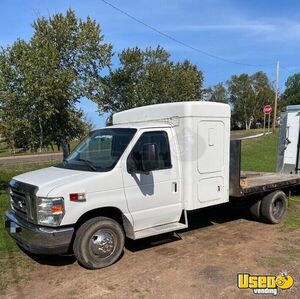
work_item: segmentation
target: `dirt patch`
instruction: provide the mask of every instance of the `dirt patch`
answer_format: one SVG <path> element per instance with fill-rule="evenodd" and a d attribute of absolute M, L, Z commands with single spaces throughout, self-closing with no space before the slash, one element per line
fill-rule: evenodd
<path fill-rule="evenodd" d="M 29 266 L 24 270 L 25 279 L 10 285 L 3 294 L 2 298 L 134 298 L 254 298 L 253 292 L 249 290 L 240 290 L 236 287 L 237 273 L 244 272 L 255 274 L 278 274 L 282 271 L 287 271 L 295 277 L 295 284 L 292 289 L 285 291 L 279 291 L 279 297 L 290 298 L 300 298 L 300 230 L 295 230 L 288 232 L 278 226 L 268 225 L 239 218 L 234 216 L 217 218 L 212 210 L 210 220 L 201 214 L 196 214 L 192 216 L 191 222 L 194 229 L 179 233 L 180 239 L 175 236 L 169 235 L 133 242 L 129 242 L 124 255 L 120 261 L 111 267 L 96 271 L 82 269 L 72 257 L 56 257 L 40 259 L 36 261 L 30 259 L 23 253 L 18 253 L 29 262 Z"/>

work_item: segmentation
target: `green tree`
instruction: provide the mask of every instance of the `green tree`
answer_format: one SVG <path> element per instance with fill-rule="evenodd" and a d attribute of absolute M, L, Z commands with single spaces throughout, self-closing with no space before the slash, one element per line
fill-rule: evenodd
<path fill-rule="evenodd" d="M 205 95 L 205 99 L 208 101 L 224 103 L 228 103 L 228 96 L 226 88 L 223 83 L 222 84 L 221 82 L 207 89 L 206 90 Z"/>
<path fill-rule="evenodd" d="M 27 46 L 25 42 L 20 41 L 16 42 L 14 47 L 2 50 L 0 54 L 0 114 L 1 120 L 0 125 L 2 133 L 13 152 L 18 144 L 16 144 L 16 140 L 21 140 L 25 141 L 23 136 L 26 136 L 26 142 L 24 142 L 24 148 L 30 147 L 31 140 L 30 139 L 31 136 L 30 117 L 28 117 L 30 110 L 28 106 L 27 96 L 22 83 L 23 79 L 19 71 L 19 63 L 17 63 L 22 52 L 26 50 Z"/>
<path fill-rule="evenodd" d="M 263 117 L 263 109 L 264 105 L 269 104 L 273 105 L 274 97 L 274 91 L 268 78 L 266 74 L 262 72 L 257 72 L 252 75 L 244 74 L 239 75 L 234 75 L 227 82 L 230 102 L 233 108 L 233 116 L 234 120 L 242 123 L 246 129 L 250 129 L 255 122 Z"/>
<path fill-rule="evenodd" d="M 300 104 L 300 73 L 296 73 L 295 75 L 289 76 L 285 84 L 286 88 L 283 94 L 282 99 L 282 105 L 291 105 Z"/>
<path fill-rule="evenodd" d="M 149 48 L 142 50 L 136 47 L 124 50 L 119 54 L 120 67 L 115 70 L 111 71 L 109 75 L 105 77 L 105 83 L 109 88 L 105 90 L 104 97 L 98 98 L 99 107 L 103 111 L 111 113 L 135 107 L 153 104 L 201 99 L 202 95 L 201 89 L 203 80 L 203 76 L 201 71 L 197 67 L 186 60 L 181 63 L 175 63 L 170 60 L 170 54 L 159 46 L 154 49 Z"/>
<path fill-rule="evenodd" d="M 9 48 L 2 51 L 1 57 L 3 62 L 0 66 L 0 76 L 3 82 L 4 89 L 2 93 L 5 104 L 1 104 L 5 110 L 7 115 L 9 110 L 13 111 L 17 105 L 23 115 L 14 116 L 19 122 L 20 118 L 27 125 L 30 132 L 27 136 L 32 136 L 31 144 L 35 142 L 34 146 L 42 147 L 47 142 L 53 141 L 61 145 L 65 156 L 68 154 L 68 142 L 82 134 L 84 126 L 82 111 L 76 109 L 76 104 L 83 96 L 93 100 L 103 96 L 105 87 L 102 76 L 102 71 L 110 66 L 112 54 L 112 45 L 104 43 L 99 24 L 89 18 L 85 20 L 79 19 L 72 10 L 68 10 L 65 15 L 58 13 L 47 19 L 42 17 L 36 20 L 33 24 L 34 33 L 29 42 L 18 41 Z M 13 86 L 17 86 L 20 90 L 14 91 Z"/>

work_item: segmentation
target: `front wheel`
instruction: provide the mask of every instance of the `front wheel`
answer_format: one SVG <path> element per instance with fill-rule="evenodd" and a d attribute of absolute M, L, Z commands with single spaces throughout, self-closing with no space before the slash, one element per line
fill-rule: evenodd
<path fill-rule="evenodd" d="M 264 219 L 265 220 L 269 223 L 274 224 L 280 223 L 286 214 L 287 211 L 288 201 L 286 194 L 282 191 L 276 191 L 269 194 L 263 198 L 261 205 L 261 214 Z"/>
<path fill-rule="evenodd" d="M 119 259 L 123 251 L 125 239 L 124 232 L 119 223 L 112 219 L 105 217 L 95 217 L 86 222 L 77 230 L 73 246 L 74 253 L 79 263 L 89 269 L 97 269 L 106 267 L 111 265 Z"/>

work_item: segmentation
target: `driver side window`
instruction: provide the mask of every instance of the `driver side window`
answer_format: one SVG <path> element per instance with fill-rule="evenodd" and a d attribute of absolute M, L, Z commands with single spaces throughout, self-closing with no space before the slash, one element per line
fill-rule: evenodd
<path fill-rule="evenodd" d="M 172 168 L 171 159 L 168 135 L 165 131 L 153 131 L 151 132 L 146 132 L 141 135 L 128 157 L 127 162 L 127 170 L 134 171 L 141 171 L 142 169 L 141 159 L 143 146 L 150 143 L 152 144 L 156 144 L 157 148 L 158 156 L 158 167 L 156 170 Z"/>

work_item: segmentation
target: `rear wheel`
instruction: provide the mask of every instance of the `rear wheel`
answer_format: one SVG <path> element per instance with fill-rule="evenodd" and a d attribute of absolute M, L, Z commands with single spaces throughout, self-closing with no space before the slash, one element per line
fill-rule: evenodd
<path fill-rule="evenodd" d="M 258 220 L 261 219 L 261 200 L 258 200 L 258 201 L 251 205 L 249 210 L 251 215 L 254 220 Z"/>
<path fill-rule="evenodd" d="M 282 191 L 276 191 L 269 194 L 263 198 L 261 205 L 261 214 L 265 221 L 269 223 L 274 224 L 280 223 L 286 214 L 287 211 L 288 201 L 286 194 Z"/>
<path fill-rule="evenodd" d="M 78 230 L 76 234 L 73 246 L 74 253 L 79 263 L 89 269 L 97 269 L 106 267 L 111 265 L 119 259 L 123 251 L 125 239 L 123 230 L 119 223 L 112 219 L 105 217 L 95 217 L 84 223 Z"/>

